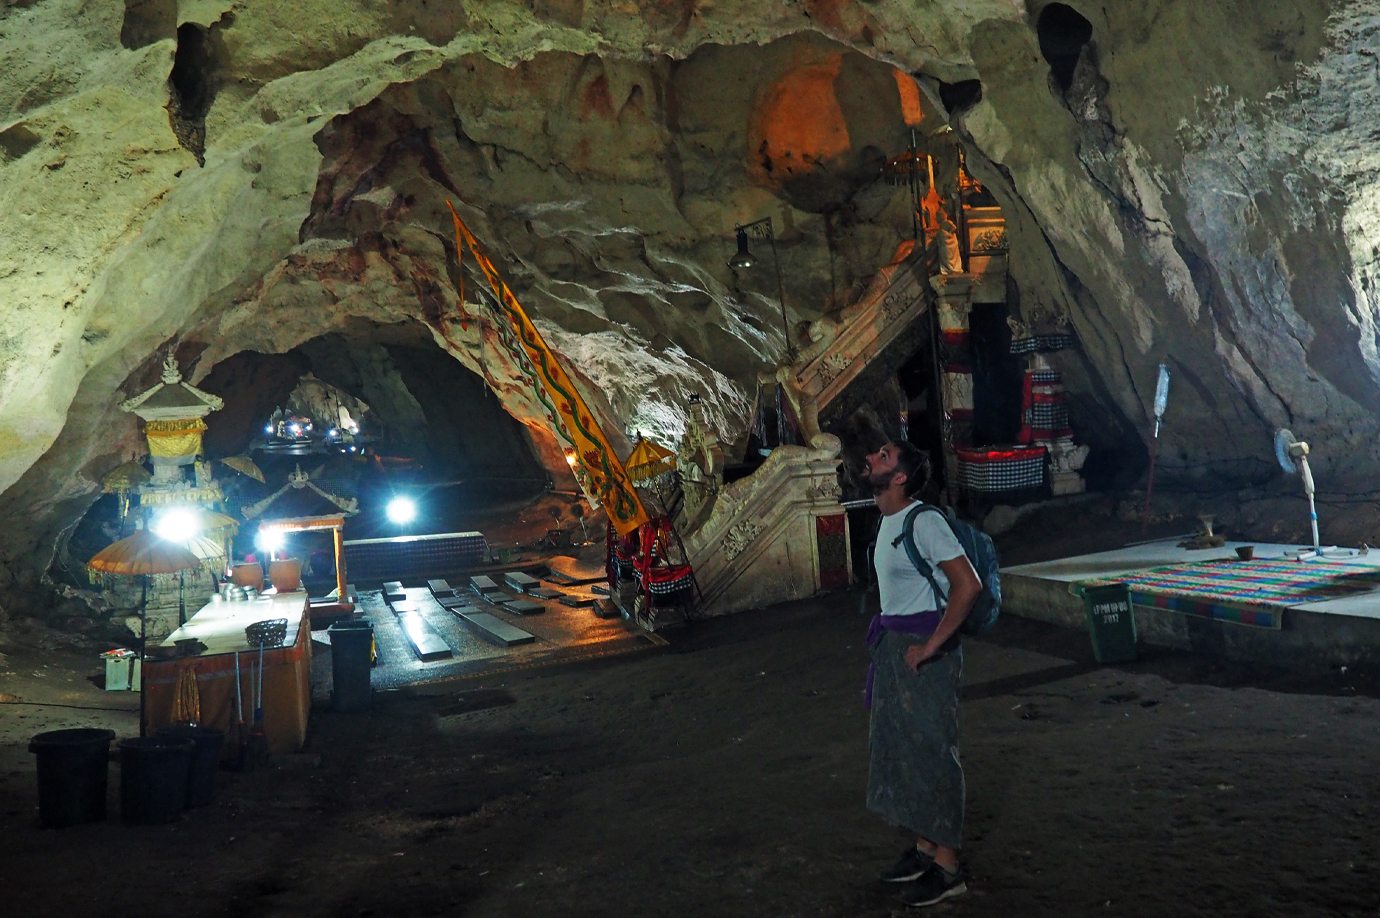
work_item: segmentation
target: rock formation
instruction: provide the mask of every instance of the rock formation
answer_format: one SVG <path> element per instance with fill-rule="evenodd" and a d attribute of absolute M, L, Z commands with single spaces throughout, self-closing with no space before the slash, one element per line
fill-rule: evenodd
<path fill-rule="evenodd" d="M 1 604 L 44 603 L 37 589 L 59 537 L 96 497 L 99 475 L 136 454 L 136 429 L 114 406 L 151 382 L 168 352 L 196 384 L 236 359 L 292 389 L 297 375 L 261 355 L 302 355 L 343 337 L 340 374 L 382 348 L 426 347 L 460 362 L 526 427 L 535 459 L 558 476 L 564 464 L 498 335 L 477 276 L 458 264 L 446 201 L 466 217 L 611 428 L 678 440 L 692 392 L 721 442 L 741 441 L 758 372 L 771 368 L 806 323 L 845 307 L 911 230 L 906 193 L 878 180 L 878 168 L 916 129 L 934 145 L 944 124 L 1006 213 L 1014 304 L 1026 319 L 1057 318 L 1075 331 L 1081 349 L 1059 360 L 1078 431 L 1131 469 L 1143 454 L 1158 363 L 1167 361 L 1177 381 L 1159 452 L 1160 481 L 1210 488 L 1271 483 L 1270 431 L 1284 424 L 1313 443 L 1321 491 L 1365 490 L 1377 467 L 1380 346 L 1373 302 L 1380 250 L 1369 237 L 1380 200 L 1372 186 L 1380 2 L 1213 0 L 1103 3 L 883 0 L 717 3 L 706 0 L 510 0 L 250 3 L 227 0 L 2 0 L 0 10 L 0 491 Z M 733 225 L 770 215 L 775 224 L 789 324 L 783 333 L 773 277 L 729 270 Z"/>

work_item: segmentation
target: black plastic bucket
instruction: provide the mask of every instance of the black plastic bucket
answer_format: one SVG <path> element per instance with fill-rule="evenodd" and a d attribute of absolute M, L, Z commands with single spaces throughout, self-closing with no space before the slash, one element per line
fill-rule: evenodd
<path fill-rule="evenodd" d="M 333 623 L 328 630 L 331 642 L 332 674 L 333 681 L 332 702 L 334 710 L 344 712 L 360 711 L 369 708 L 372 693 L 371 680 L 373 625 L 368 620 Z"/>
<path fill-rule="evenodd" d="M 131 824 L 161 824 L 178 820 L 187 802 L 188 776 L 196 743 L 190 738 L 156 736 L 122 740 L 119 744 L 121 767 L 121 814 L 124 821 Z"/>
<path fill-rule="evenodd" d="M 214 800 L 216 777 L 219 769 L 225 732 L 214 728 L 185 725 L 175 725 L 160 729 L 158 735 L 192 740 L 195 745 L 189 770 L 186 806 L 190 808 L 210 805 Z"/>
<path fill-rule="evenodd" d="M 30 740 L 29 751 L 37 755 L 37 768 L 40 822 L 45 828 L 57 828 L 104 820 L 106 815 L 107 779 L 110 742 L 116 737 L 114 731 L 106 729 L 81 728 L 54 731 L 36 735 Z"/>

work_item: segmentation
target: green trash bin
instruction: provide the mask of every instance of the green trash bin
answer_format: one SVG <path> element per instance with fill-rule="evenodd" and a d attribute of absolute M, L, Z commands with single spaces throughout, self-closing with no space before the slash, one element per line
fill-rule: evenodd
<path fill-rule="evenodd" d="M 1129 586 L 1123 582 L 1096 586 L 1080 586 L 1078 591 L 1083 597 L 1095 659 L 1101 664 L 1123 663 L 1135 660 L 1137 656 L 1137 634 Z"/>

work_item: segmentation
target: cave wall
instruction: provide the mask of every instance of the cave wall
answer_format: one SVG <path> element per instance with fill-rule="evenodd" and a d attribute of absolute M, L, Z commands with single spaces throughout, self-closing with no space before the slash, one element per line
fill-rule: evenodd
<path fill-rule="evenodd" d="M 1028 322 L 1071 325 L 1082 348 L 1060 359 L 1086 435 L 1111 444 L 1144 442 L 1157 363 L 1168 362 L 1175 378 L 1159 466 L 1166 483 L 1206 488 L 1280 484 L 1268 451 L 1272 427 L 1285 424 L 1314 443 L 1320 489 L 1365 489 L 1377 468 L 1380 355 L 1373 300 L 1380 249 L 1374 242 L 1378 1 L 1249 3 L 1242 0 L 1115 0 L 1066 4 L 1087 22 L 1087 40 L 1051 53 L 1039 26 L 1051 3 L 814 0 L 744 4 L 593 0 L 235 3 L 230 0 L 38 0 L 0 4 L 0 349 L 0 515 L 19 521 L 0 540 L 11 603 L 35 583 L 56 536 L 92 498 L 99 474 L 138 450 L 133 422 L 115 409 L 173 349 L 195 381 L 244 350 L 276 355 L 359 322 L 418 323 L 526 426 L 543 466 L 558 467 L 560 453 L 488 314 L 474 274 L 457 266 L 445 202 L 452 200 L 479 235 L 620 444 L 632 429 L 674 440 L 690 393 L 699 392 L 722 440 L 741 438 L 757 374 L 785 349 L 771 273 L 728 270 L 732 224 L 771 215 L 779 237 L 790 333 L 846 303 L 910 228 L 903 195 L 870 177 L 914 125 L 927 135 L 947 122 L 1007 214 L 1018 313 Z"/>

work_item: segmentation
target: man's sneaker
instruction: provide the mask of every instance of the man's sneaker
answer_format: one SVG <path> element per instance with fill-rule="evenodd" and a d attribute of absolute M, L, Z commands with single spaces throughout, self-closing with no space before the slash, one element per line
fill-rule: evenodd
<path fill-rule="evenodd" d="M 917 847 L 912 845 L 893 866 L 881 872 L 880 877 L 881 882 L 894 883 L 909 882 L 919 879 L 934 863 L 933 857 L 923 852 Z"/>
<path fill-rule="evenodd" d="M 966 882 L 962 869 L 951 875 L 940 866 L 935 865 L 910 885 L 901 894 L 901 902 L 908 907 L 923 907 L 936 904 L 946 899 L 963 894 L 967 891 Z"/>

